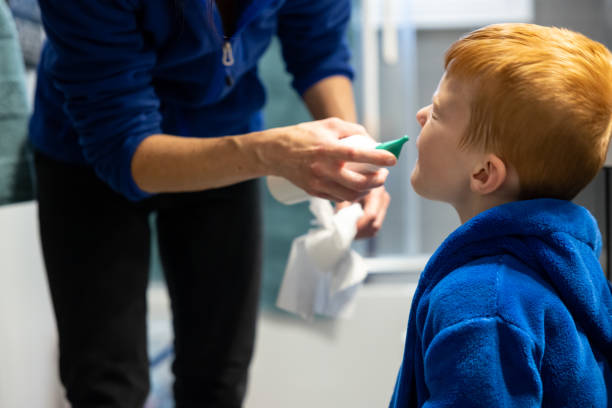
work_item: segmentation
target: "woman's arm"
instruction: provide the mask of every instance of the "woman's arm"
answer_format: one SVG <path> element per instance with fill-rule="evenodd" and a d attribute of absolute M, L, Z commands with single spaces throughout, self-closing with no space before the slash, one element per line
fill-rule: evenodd
<path fill-rule="evenodd" d="M 353 148 L 335 143 L 336 139 L 366 131 L 359 125 L 333 118 L 242 135 L 214 138 L 188 138 L 159 134 L 153 135 L 143 140 L 135 151 L 131 165 L 132 175 L 139 188 L 150 193 L 161 192 L 192 191 L 219 187 L 270 174 L 285 177 L 312 195 L 330 198 L 336 200 L 355 200 L 361 198 L 371 189 L 383 185 L 387 173 L 364 175 L 352 172 L 343 168 L 344 161 L 361 161 L 382 166 L 395 165 L 395 157 L 387 152 Z"/>
<path fill-rule="evenodd" d="M 335 75 L 323 79 L 317 82 L 307 89 L 302 96 L 303 100 L 314 119 L 322 119 L 330 117 L 337 117 L 347 121 L 357 123 L 357 118 L 352 83 L 348 77 L 341 75 Z"/>

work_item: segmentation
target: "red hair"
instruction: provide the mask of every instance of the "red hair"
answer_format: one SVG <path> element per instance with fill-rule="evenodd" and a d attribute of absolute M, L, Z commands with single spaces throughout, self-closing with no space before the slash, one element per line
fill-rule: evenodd
<path fill-rule="evenodd" d="M 452 44 L 445 56 L 446 75 L 470 83 L 472 92 L 470 124 L 460 143 L 465 147 L 474 147 L 495 153 L 517 170 L 521 188 L 521 199 L 544 197 L 571 199 L 593 179 L 605 161 L 612 125 L 612 57 L 607 48 L 581 34 L 565 29 L 527 24 L 500 24 L 485 27 L 470 33 Z"/>

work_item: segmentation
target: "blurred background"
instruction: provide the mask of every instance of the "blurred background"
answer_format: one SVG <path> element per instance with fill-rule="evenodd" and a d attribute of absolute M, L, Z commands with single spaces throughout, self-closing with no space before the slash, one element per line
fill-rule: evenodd
<path fill-rule="evenodd" d="M 429 104 L 442 72 L 445 48 L 463 34 L 485 24 L 517 21 L 569 27 L 612 47 L 612 1 L 604 0 L 392 0 L 355 0 L 349 35 L 356 72 L 355 88 L 360 120 L 373 136 L 382 141 L 410 135 L 398 165 L 391 172 L 386 185 L 392 200 L 384 227 L 376 238 L 355 243 L 354 248 L 366 258 L 370 274 L 357 294 L 355 312 L 349 319 L 318 318 L 309 323 L 274 307 L 292 240 L 308 230 L 312 217 L 306 203 L 287 207 L 273 200 L 261 182 L 261 192 L 264 203 L 264 272 L 256 349 L 245 407 L 249 408 L 302 407 L 382 407 L 388 405 L 403 352 L 404 335 L 411 299 L 418 277 L 430 254 L 460 222 L 450 205 L 423 200 L 413 193 L 408 179 L 416 156 L 414 142 L 420 130 L 414 116 L 419 107 Z M 21 190 L 0 203 L 0 289 L 0 407 L 64 407 L 63 392 L 57 378 L 57 340 L 41 257 L 36 222 L 36 204 L 27 193 L 30 181 L 26 174 L 18 174 Z M 147 407 L 170 407 L 171 377 L 169 366 L 172 356 L 168 301 L 156 251 L 153 251 L 149 303 L 149 321 L 152 391 Z M 268 91 L 265 119 L 268 127 L 289 125 L 311 119 L 296 93 L 289 86 L 290 78 L 285 72 L 277 41 L 273 42 L 261 63 L 260 72 Z M 27 69 L 27 83 L 31 98 L 38 55 L 43 37 L 35 0 L 9 0 Z M 604 271 L 608 272 L 609 207 L 610 185 L 609 169 L 604 169 L 576 200 L 596 216 L 605 242 L 601 260 Z"/>

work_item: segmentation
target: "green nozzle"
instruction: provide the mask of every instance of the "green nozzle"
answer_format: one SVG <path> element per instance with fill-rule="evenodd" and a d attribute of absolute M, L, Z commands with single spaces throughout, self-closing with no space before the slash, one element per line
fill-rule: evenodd
<path fill-rule="evenodd" d="M 399 159 L 402 147 L 409 139 L 408 135 L 404 135 L 404 136 L 398 139 L 385 142 L 380 144 L 376 146 L 376 149 L 383 149 L 388 151 L 395 155 Z"/>

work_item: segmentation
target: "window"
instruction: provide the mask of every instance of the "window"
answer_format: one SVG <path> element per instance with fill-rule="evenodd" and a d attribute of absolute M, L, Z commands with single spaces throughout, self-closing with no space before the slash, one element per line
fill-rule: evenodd
<path fill-rule="evenodd" d="M 497 22 L 520 21 L 532 21 L 533 13 L 533 0 L 417 0 L 362 0 L 355 3 L 353 22 L 351 30 L 357 76 L 355 85 L 360 117 L 367 128 L 382 140 L 390 140 L 407 133 L 412 139 L 405 146 L 398 165 L 392 169 L 386 186 L 393 198 L 384 227 L 379 236 L 361 250 L 372 258 L 372 271 L 401 271 L 420 266 L 415 260 L 424 260 L 459 223 L 458 217 L 449 205 L 422 199 L 412 191 L 409 178 L 416 156 L 415 141 L 420 129 L 414 116 L 419 107 L 427 105 L 443 71 L 443 56 L 447 47 L 461 35 L 477 27 Z"/>

